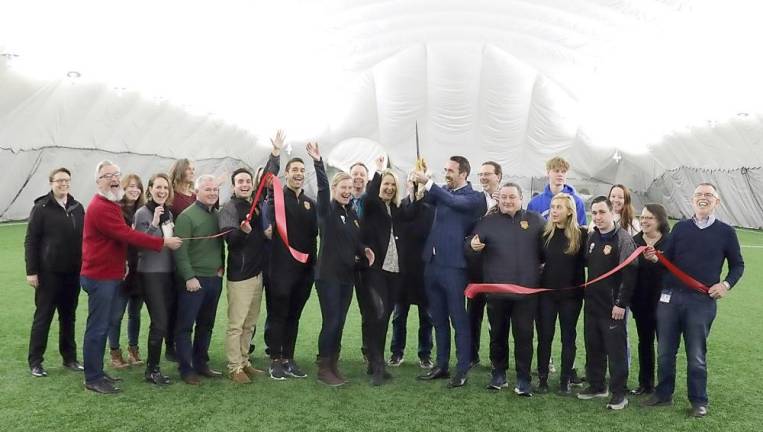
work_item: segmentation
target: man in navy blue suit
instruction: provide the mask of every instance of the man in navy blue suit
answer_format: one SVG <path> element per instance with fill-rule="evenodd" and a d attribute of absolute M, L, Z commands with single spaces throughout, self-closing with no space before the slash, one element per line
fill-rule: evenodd
<path fill-rule="evenodd" d="M 465 238 L 476 222 L 486 211 L 486 201 L 483 194 L 473 190 L 467 179 L 470 172 L 470 165 L 467 159 L 461 156 L 452 156 L 444 167 L 446 184 L 444 188 L 436 185 L 424 173 L 414 172 L 415 181 L 424 185 L 427 191 L 424 201 L 435 207 L 435 215 L 432 227 L 424 247 L 423 258 L 425 265 L 425 288 L 429 304 L 430 313 L 434 324 L 437 348 L 437 364 L 427 373 L 417 378 L 424 380 L 444 379 L 449 377 L 450 337 L 450 323 L 452 322 L 455 332 L 457 363 L 457 371 L 448 384 L 449 388 L 465 386 L 471 358 L 471 346 L 468 316 L 465 307 L 464 290 L 467 284 L 467 265 L 462 246 Z"/>

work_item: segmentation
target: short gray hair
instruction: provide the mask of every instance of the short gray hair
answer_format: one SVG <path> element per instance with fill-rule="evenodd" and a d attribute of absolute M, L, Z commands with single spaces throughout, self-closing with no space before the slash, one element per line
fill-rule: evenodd
<path fill-rule="evenodd" d="M 107 166 L 115 166 L 119 168 L 117 165 L 109 160 L 101 160 L 97 165 L 95 171 L 95 180 L 98 181 L 99 179 L 100 173 L 103 168 Z"/>
<path fill-rule="evenodd" d="M 198 191 L 203 183 L 210 181 L 216 184 L 216 179 L 213 175 L 207 174 L 200 176 L 196 178 L 194 186 L 194 190 Z"/>

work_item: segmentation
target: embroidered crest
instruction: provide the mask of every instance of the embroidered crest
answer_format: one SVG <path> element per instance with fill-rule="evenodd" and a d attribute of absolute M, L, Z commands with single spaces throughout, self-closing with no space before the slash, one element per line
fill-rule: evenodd
<path fill-rule="evenodd" d="M 604 255 L 608 255 L 610 254 L 612 250 L 612 246 L 610 245 L 605 245 L 603 249 L 603 251 Z"/>
<path fill-rule="evenodd" d="M 306 210 L 310 210 L 311 207 L 310 202 L 306 201 L 305 202 L 304 200 L 303 205 Z"/>
<path fill-rule="evenodd" d="M 524 220 L 523 219 L 520 223 L 521 228 L 525 230 L 527 230 L 529 226 L 529 225 L 528 221 Z"/>
<path fill-rule="evenodd" d="M 595 247 L 595 243 L 592 242 L 590 245 L 589 249 L 589 253 L 593 253 L 592 252 Z"/>

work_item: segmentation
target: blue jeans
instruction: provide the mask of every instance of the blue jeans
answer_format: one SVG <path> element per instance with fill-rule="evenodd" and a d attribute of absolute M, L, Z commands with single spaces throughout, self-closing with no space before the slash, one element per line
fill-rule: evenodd
<path fill-rule="evenodd" d="M 393 331 L 390 347 L 391 353 L 396 356 L 403 357 L 406 344 L 407 332 L 407 320 L 411 304 L 407 303 L 399 303 L 395 305 L 392 321 Z M 418 337 L 418 355 L 419 359 L 426 359 L 430 357 L 433 344 L 433 338 L 432 333 L 433 327 L 432 320 L 426 308 L 417 305 L 419 318 Z"/>
<path fill-rule="evenodd" d="M 464 290 L 467 284 L 467 275 L 465 269 L 441 266 L 434 263 L 427 263 L 425 270 L 425 289 L 429 304 L 429 311 L 434 325 L 437 349 L 437 367 L 448 371 L 450 354 L 451 338 L 450 326 L 452 322 L 455 333 L 457 368 L 459 372 L 464 373 L 468 371 L 471 358 L 471 339 L 469 321 L 465 306 Z"/>
<path fill-rule="evenodd" d="M 340 354 L 341 340 L 348 310 L 352 299 L 353 289 L 353 284 L 344 284 L 336 281 L 316 280 L 315 283 L 318 295 L 322 317 L 322 325 L 319 337 L 318 346 L 319 356 L 325 358 Z"/>
<path fill-rule="evenodd" d="M 120 337 L 122 320 L 126 310 L 128 314 L 128 322 L 127 329 L 129 346 L 137 346 L 139 342 L 141 311 L 143 300 L 140 296 L 129 296 L 120 290 L 115 297 L 108 334 L 109 345 L 111 349 L 120 349 Z"/>
<path fill-rule="evenodd" d="M 215 321 L 217 308 L 222 288 L 222 278 L 215 276 L 210 277 L 197 277 L 201 287 L 198 291 L 190 292 L 184 288 L 179 290 L 175 344 L 179 370 L 182 377 L 194 371 L 202 371 L 208 368 L 208 351 Z M 193 332 L 193 343 L 191 336 Z"/>
<path fill-rule="evenodd" d="M 693 406 L 708 404 L 707 387 L 707 367 L 706 363 L 707 341 L 712 323 L 716 315 L 717 308 L 716 301 L 707 295 L 695 292 L 685 288 L 677 288 L 673 289 L 669 303 L 658 302 L 657 311 L 658 367 L 658 384 L 656 388 L 656 396 L 664 400 L 671 398 L 675 390 L 676 358 L 681 336 L 683 336 L 688 366 L 687 371 L 687 387 L 689 400 Z"/>
<path fill-rule="evenodd" d="M 95 383 L 103 378 L 103 360 L 110 320 L 115 297 L 121 285 L 122 280 L 94 280 L 81 275 L 80 280 L 82 288 L 88 295 L 88 312 L 83 347 L 83 355 L 86 383 Z"/>

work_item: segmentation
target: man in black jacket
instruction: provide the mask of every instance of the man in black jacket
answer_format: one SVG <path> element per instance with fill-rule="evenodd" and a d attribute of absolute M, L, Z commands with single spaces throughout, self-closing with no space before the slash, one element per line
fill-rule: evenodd
<path fill-rule="evenodd" d="M 230 231 L 224 236 L 228 247 L 227 270 L 228 324 L 225 343 L 225 350 L 228 361 L 228 370 L 231 380 L 237 383 L 249 383 L 257 371 L 249 361 L 248 348 L 259 314 L 263 288 L 263 273 L 265 262 L 265 235 L 261 227 L 261 214 L 255 212 L 250 221 L 245 220 L 251 208 L 252 194 L 257 186 L 253 184 L 253 174 L 245 168 L 238 168 L 231 177 L 235 195 L 221 209 L 219 216 L 220 231 Z M 279 156 L 283 141 L 283 135 L 279 133 L 273 141 L 273 149 L 265 170 L 276 175 L 279 168 Z"/>
<path fill-rule="evenodd" d="M 271 362 L 269 374 L 272 379 L 283 380 L 289 377 L 306 377 L 306 374 L 298 369 L 294 361 L 294 354 L 301 314 L 309 298 L 314 279 L 314 266 L 316 258 L 318 227 L 317 223 L 316 202 L 305 194 L 303 188 L 305 177 L 305 165 L 302 159 L 295 157 L 288 161 L 285 168 L 286 184 L 283 188 L 286 225 L 289 243 L 293 249 L 310 255 L 306 263 L 297 262 L 283 242 L 277 224 L 273 223 L 270 264 L 271 281 L 266 295 L 270 298 L 270 314 L 269 347 Z M 272 206 L 270 220 L 275 220 Z"/>
<path fill-rule="evenodd" d="M 77 360 L 77 352 L 75 340 L 75 320 L 79 294 L 79 273 L 81 264 L 84 207 L 70 195 L 71 173 L 67 168 L 58 168 L 51 172 L 49 179 L 51 190 L 48 194 L 36 199 L 29 218 L 25 241 L 25 252 L 27 281 L 35 290 L 35 302 L 36 308 L 32 325 L 29 345 L 28 362 L 32 375 L 39 377 L 48 376 L 42 364 L 51 322 L 55 311 L 59 313 L 59 349 L 65 368 L 81 372 L 83 368 Z"/>
<path fill-rule="evenodd" d="M 603 280 L 587 286 L 585 290 L 584 323 L 584 331 L 586 354 L 586 370 L 589 387 L 577 395 L 579 399 L 607 398 L 612 392 L 611 399 L 607 405 L 608 409 L 619 410 L 627 407 L 628 401 L 625 396 L 628 375 L 627 352 L 627 341 L 625 311 L 629 306 L 635 283 L 637 260 L 618 272 Z M 592 218 L 595 228 L 588 238 L 585 250 L 589 282 L 608 272 L 619 265 L 636 250 L 635 244 L 631 236 L 625 230 L 614 223 L 614 215 L 611 202 L 605 197 L 599 196 L 593 200 L 591 206 Z M 605 386 L 605 374 L 608 364 L 609 370 L 609 392 Z"/>
<path fill-rule="evenodd" d="M 527 287 L 538 287 L 540 276 L 541 252 L 540 247 L 545 221 L 540 214 L 522 209 L 522 189 L 517 183 L 505 183 L 499 191 L 498 211 L 483 218 L 474 229 L 474 236 L 467 241 L 467 252 L 478 252 L 481 256 L 483 279 L 485 283 L 516 284 Z M 514 342 L 516 378 L 515 393 L 522 396 L 531 396 L 531 367 L 533 351 L 533 322 L 537 305 L 537 297 L 528 295 L 509 298 L 502 296 L 492 296 L 487 299 L 488 318 L 490 325 L 490 357 L 493 369 L 487 389 L 496 390 L 507 387 L 506 372 L 508 365 L 508 334 L 511 326 Z"/>

